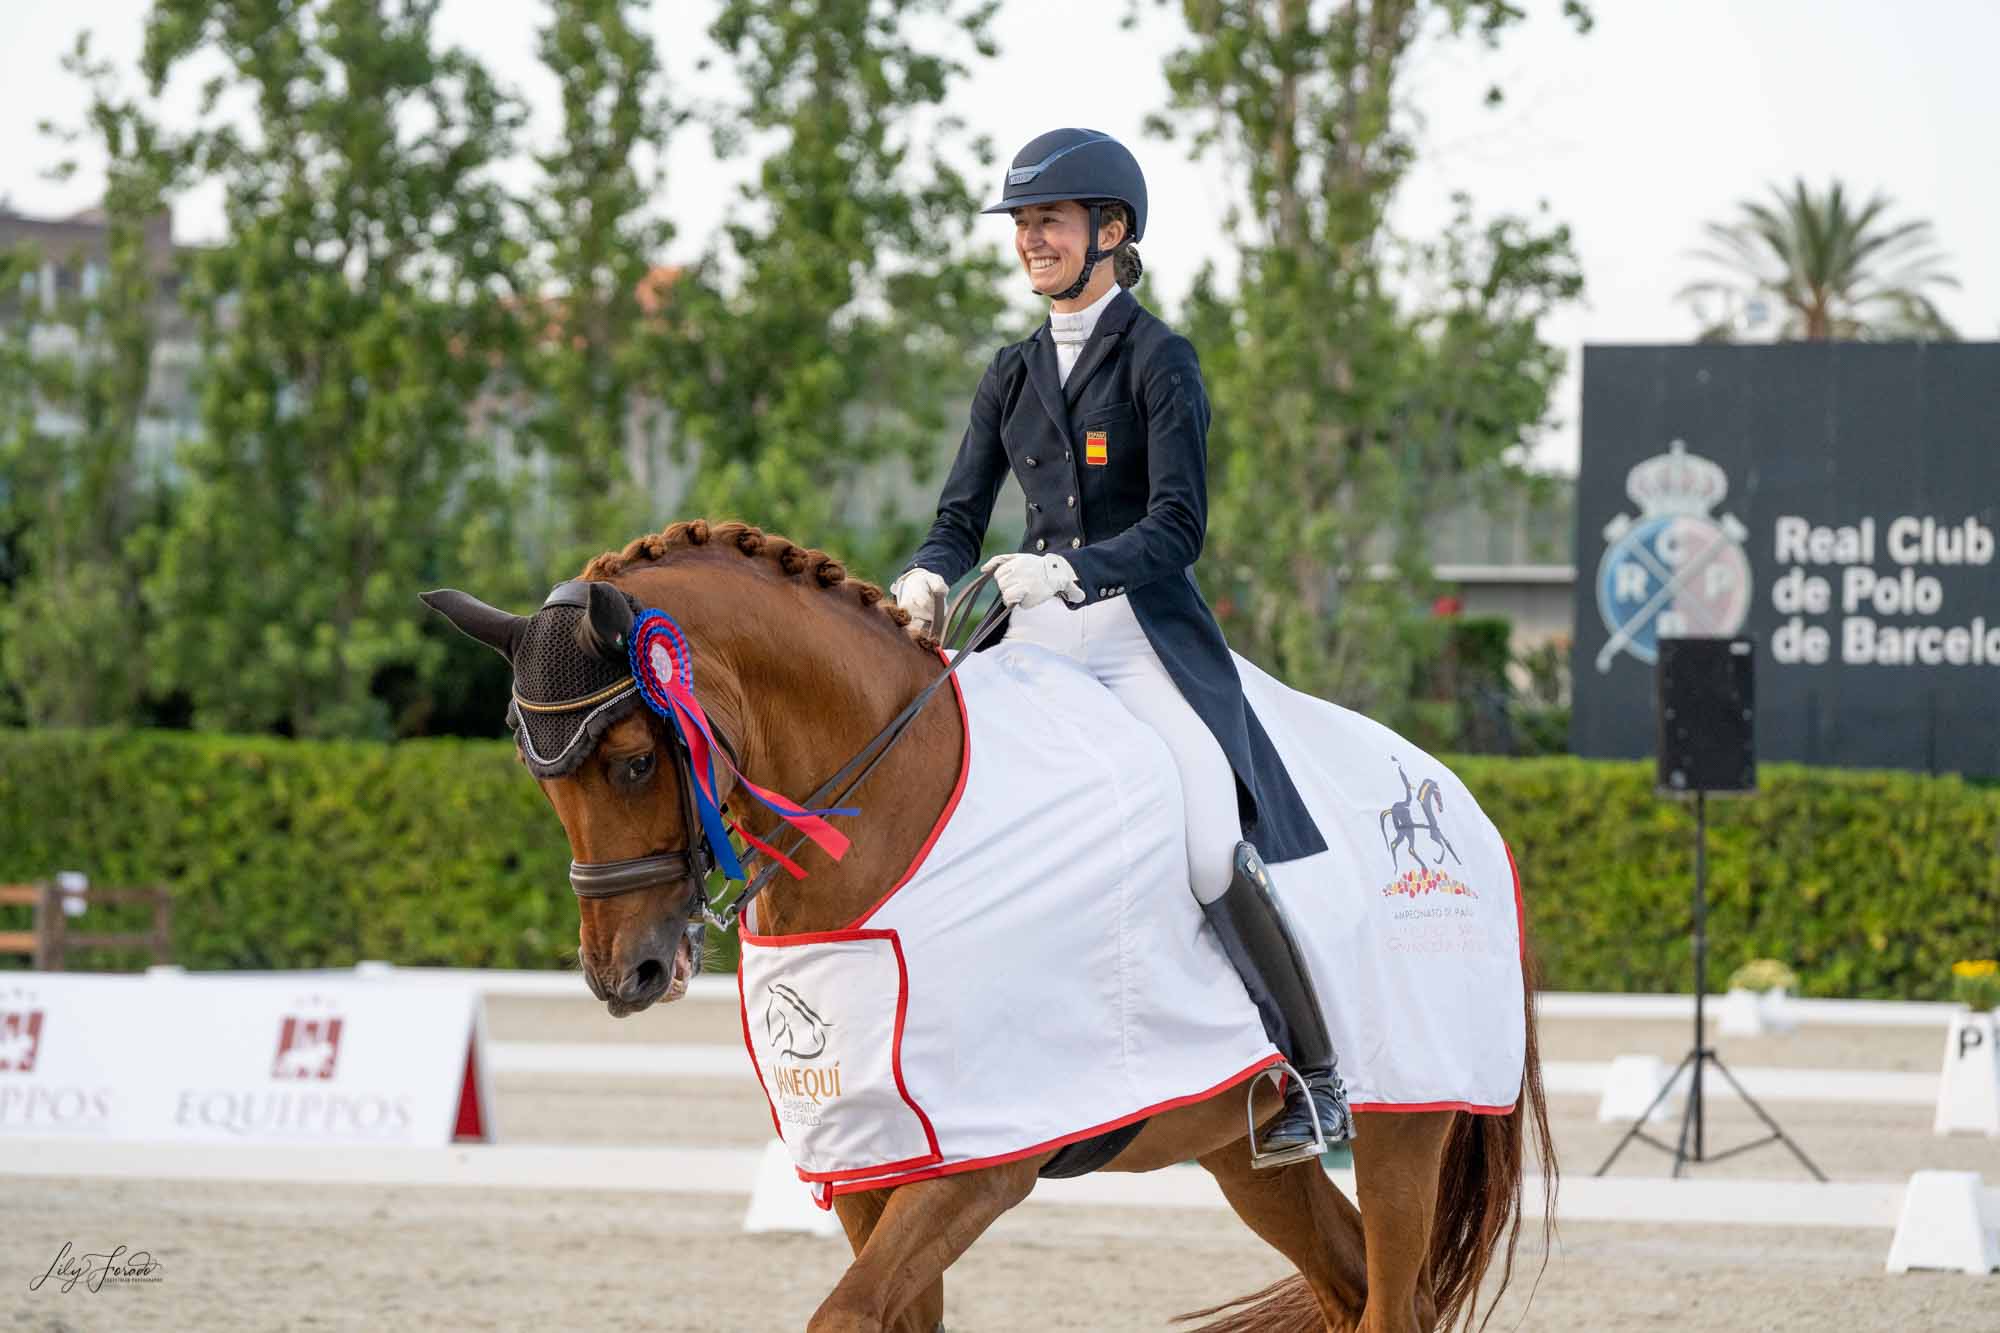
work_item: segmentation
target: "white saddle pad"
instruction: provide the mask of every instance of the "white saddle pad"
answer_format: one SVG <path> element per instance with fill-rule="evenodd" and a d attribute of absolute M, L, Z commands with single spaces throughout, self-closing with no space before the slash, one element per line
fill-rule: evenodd
<path fill-rule="evenodd" d="M 1279 1058 L 1187 886 L 1180 785 L 1166 746 L 1074 661 L 1033 644 L 1012 641 L 980 655 L 956 673 L 969 744 L 960 792 L 910 876 L 849 929 L 801 937 L 761 937 L 745 922 L 740 980 L 745 1036 L 777 1128 L 817 1199 L 990 1165 L 1089 1137 L 1237 1084 Z M 1328 841 L 1328 851 L 1270 868 L 1321 995 L 1351 1099 L 1359 1109 L 1510 1111 L 1520 1088 L 1524 1044 L 1518 903 L 1507 849 L 1460 783 L 1432 758 L 1359 715 L 1287 689 L 1239 657 L 1246 693 Z"/>

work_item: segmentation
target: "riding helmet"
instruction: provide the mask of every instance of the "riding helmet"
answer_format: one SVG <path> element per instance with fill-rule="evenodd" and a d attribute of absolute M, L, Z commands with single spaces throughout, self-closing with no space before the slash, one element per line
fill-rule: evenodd
<path fill-rule="evenodd" d="M 1015 156 L 1006 175 L 1002 198 L 981 211 L 985 213 L 1001 213 L 1032 204 L 1069 200 L 1081 202 L 1089 209 L 1089 243 L 1080 275 L 1072 287 L 1054 298 L 1067 300 L 1081 293 L 1097 261 L 1111 253 L 1096 248 L 1103 202 L 1115 201 L 1126 205 L 1131 223 L 1125 242 L 1137 242 L 1145 231 L 1147 196 L 1143 174 L 1133 154 L 1111 135 L 1079 127 L 1053 130 L 1031 140 Z"/>

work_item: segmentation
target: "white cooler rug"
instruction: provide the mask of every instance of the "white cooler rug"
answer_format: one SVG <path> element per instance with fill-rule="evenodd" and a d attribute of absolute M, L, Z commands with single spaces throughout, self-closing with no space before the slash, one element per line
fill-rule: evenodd
<path fill-rule="evenodd" d="M 780 1135 L 817 1199 L 1001 1163 L 1092 1136 L 1237 1084 L 1279 1058 L 1188 888 L 1178 779 L 1166 746 L 1070 658 L 1017 640 L 980 654 L 954 676 L 969 741 L 960 791 L 910 874 L 850 929 L 800 937 L 762 937 L 745 921 L 740 980 L 745 1038 Z M 1525 1040 L 1518 891 L 1506 846 L 1460 782 L 1432 757 L 1357 714 L 1285 687 L 1238 656 L 1245 692 L 1329 844 L 1326 852 L 1269 867 L 1321 994 L 1351 1100 L 1359 1111 L 1454 1109 L 1495 1114 L 1511 1111 L 1520 1090 Z"/>

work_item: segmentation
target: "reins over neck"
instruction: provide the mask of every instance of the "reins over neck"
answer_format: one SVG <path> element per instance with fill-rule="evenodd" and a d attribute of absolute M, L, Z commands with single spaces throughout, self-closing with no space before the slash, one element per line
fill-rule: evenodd
<path fill-rule="evenodd" d="M 909 725 L 962 664 L 1004 625 L 1011 610 L 996 599 L 962 649 L 955 654 L 945 671 L 930 683 L 853 758 L 802 802 L 807 806 L 844 801 L 869 775 L 907 731 Z M 725 931 L 739 920 L 743 912 L 771 880 L 782 864 L 773 858 L 719 916 L 705 900 L 703 907 L 704 920 Z M 981 574 L 952 605 L 940 634 L 940 642 L 949 642 L 966 609 L 994 575 L 991 571 Z M 804 835 L 797 835 L 785 855 L 795 852 L 805 843 Z"/>
<path fill-rule="evenodd" d="M 645 857 L 602 863 L 571 862 L 571 886 L 579 898 L 607 898 L 683 880 L 691 881 L 698 920 L 725 932 L 736 925 L 748 907 L 807 841 L 807 835 L 795 829 L 792 844 L 781 850 L 755 842 L 743 859 L 765 856 L 767 863 L 726 907 L 706 890 L 706 881 L 718 862 L 707 834 L 695 815 L 693 762 L 684 740 L 675 732 L 675 756 L 681 782 L 686 827 L 693 839 L 687 847 Z M 927 685 L 852 758 L 799 804 L 809 809 L 842 802 L 859 787 L 903 737 L 916 717 L 965 661 L 1005 625 L 1011 611 L 997 598 L 947 668 Z M 967 616 L 973 601 L 994 576 L 983 572 L 952 604 L 939 639 L 947 643 Z"/>

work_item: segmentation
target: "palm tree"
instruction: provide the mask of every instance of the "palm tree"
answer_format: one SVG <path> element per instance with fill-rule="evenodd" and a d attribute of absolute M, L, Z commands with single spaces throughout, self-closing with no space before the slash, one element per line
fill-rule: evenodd
<path fill-rule="evenodd" d="M 1954 338 L 1956 334 L 1933 303 L 1926 290 L 1960 286 L 1944 268 L 1929 221 L 1884 222 L 1891 200 L 1878 193 L 1856 209 L 1838 180 L 1823 193 L 1814 193 L 1801 178 L 1787 191 L 1771 186 L 1776 205 L 1745 200 L 1738 221 L 1704 225 L 1711 245 L 1692 255 L 1728 272 L 1687 286 L 1678 294 L 1704 322 L 1703 341 L 1730 341 L 1748 326 L 1762 322 L 1759 305 L 1775 306 L 1781 315 L 1774 333 L 1779 340 Z M 1722 313 L 1711 320 L 1708 301 L 1720 297 Z"/>

